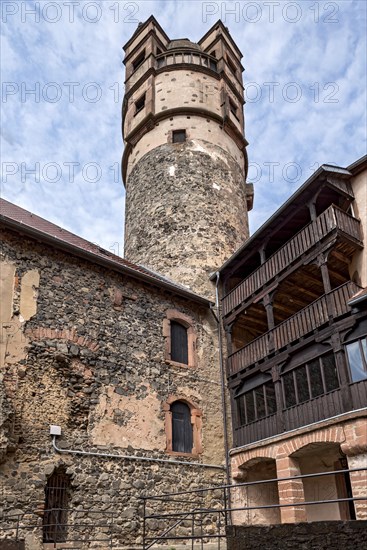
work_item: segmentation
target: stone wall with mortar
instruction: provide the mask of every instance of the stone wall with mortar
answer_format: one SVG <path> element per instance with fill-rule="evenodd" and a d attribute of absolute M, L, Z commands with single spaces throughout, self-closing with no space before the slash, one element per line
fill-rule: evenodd
<path fill-rule="evenodd" d="M 227 528 L 227 550 L 256 550 L 267 549 L 292 550 L 296 549 L 307 550 L 314 548 L 321 550 L 338 550 L 342 548 L 346 550 L 353 550 L 365 546 L 367 542 L 367 521 L 351 522 L 334 521 L 330 522 L 320 521 L 313 523 L 302 523 L 295 525 L 282 525 L 262 527 L 249 527 L 231 526 Z"/>
<path fill-rule="evenodd" d="M 57 466 L 64 465 L 71 480 L 70 502 L 74 523 L 83 518 L 105 537 L 107 532 L 81 510 L 97 510 L 100 519 L 112 511 L 115 515 L 114 537 L 121 547 L 139 545 L 141 541 L 141 494 L 166 492 L 222 483 L 224 478 L 222 470 L 170 464 L 58 454 L 52 449 L 49 424 L 62 426 L 62 437 L 58 439 L 59 446 L 74 449 L 207 463 L 221 465 L 224 460 L 219 370 L 217 348 L 217 327 L 211 312 L 204 307 L 152 286 L 148 286 L 132 279 L 13 233 L 3 232 L 2 258 L 6 308 L 2 325 L 3 359 L 1 368 L 0 405 L 2 412 L 0 431 L 2 461 L 0 465 L 1 487 L 1 512 L 5 514 L 31 512 L 30 519 L 36 514 L 41 525 L 47 479 Z M 166 451 L 165 418 L 164 404 L 174 396 L 193 402 L 202 413 L 201 440 L 203 451 L 199 456 L 171 456 Z M 174 366 L 165 360 L 165 341 L 163 327 L 166 311 L 175 309 L 191 318 L 196 335 L 197 367 Z M 34 532 L 32 550 L 37 548 L 41 535 L 41 527 Z M 153 528 L 161 529 L 163 525 L 157 523 Z"/>
<path fill-rule="evenodd" d="M 210 273 L 214 271 L 241 245 L 248 235 L 246 195 L 242 169 L 225 150 L 204 140 L 190 139 L 189 131 L 188 142 L 180 144 L 168 144 L 160 146 L 144 155 L 131 172 L 126 189 L 125 256 L 130 260 L 150 267 L 189 287 L 193 290 L 214 299 L 214 286 L 208 279 Z"/>

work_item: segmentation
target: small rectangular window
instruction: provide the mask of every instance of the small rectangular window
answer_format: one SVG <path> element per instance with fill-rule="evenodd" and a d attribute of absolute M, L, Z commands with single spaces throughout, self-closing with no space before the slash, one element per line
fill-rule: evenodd
<path fill-rule="evenodd" d="M 210 69 L 216 71 L 217 71 L 217 63 L 215 61 L 211 60 L 210 61 Z"/>
<path fill-rule="evenodd" d="M 227 56 L 226 55 L 227 62 L 230 69 L 235 76 L 237 71 L 237 70 L 235 65 L 233 61 Z"/>
<path fill-rule="evenodd" d="M 254 390 L 256 401 L 256 413 L 257 419 L 260 419 L 266 416 L 265 400 L 264 393 L 264 386 L 260 386 Z"/>
<path fill-rule="evenodd" d="M 298 397 L 298 402 L 301 403 L 306 401 L 310 399 L 310 395 L 309 391 L 307 375 L 306 370 L 306 366 L 302 366 L 295 371 L 296 377 Z"/>
<path fill-rule="evenodd" d="M 275 414 L 277 410 L 276 404 L 276 400 L 274 383 L 270 381 L 270 383 L 265 384 L 266 395 L 267 415 Z"/>
<path fill-rule="evenodd" d="M 172 142 L 175 143 L 182 143 L 186 141 L 186 130 L 174 130 L 172 134 Z"/>
<path fill-rule="evenodd" d="M 133 67 L 134 72 L 135 71 L 141 66 L 145 59 L 145 48 L 132 63 Z"/>
<path fill-rule="evenodd" d="M 232 99 L 229 98 L 229 107 L 231 112 L 235 117 L 238 121 L 238 108 L 237 106 Z"/>
<path fill-rule="evenodd" d="M 136 114 L 142 110 L 145 106 L 145 104 L 146 94 L 143 94 L 135 103 L 135 114 Z"/>
<path fill-rule="evenodd" d="M 346 345 L 346 349 L 350 372 L 351 382 L 357 382 L 363 380 L 367 378 L 367 338 L 363 338 L 361 339 Z"/>
<path fill-rule="evenodd" d="M 187 328 L 181 324 L 175 321 L 171 321 L 171 360 L 180 363 L 188 365 L 188 341 Z"/>
<path fill-rule="evenodd" d="M 246 424 L 245 404 L 245 396 L 243 395 L 236 399 L 237 403 L 238 421 L 241 426 Z"/>

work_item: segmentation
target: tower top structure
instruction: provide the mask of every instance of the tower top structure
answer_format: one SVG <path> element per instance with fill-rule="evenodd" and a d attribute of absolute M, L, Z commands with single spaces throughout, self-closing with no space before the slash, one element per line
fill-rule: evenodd
<path fill-rule="evenodd" d="M 122 171 L 126 192 L 125 257 L 159 271 L 198 292 L 213 294 L 208 275 L 225 261 L 248 236 L 247 212 L 252 206 L 252 186 L 246 184 L 247 167 L 246 140 L 244 136 L 243 94 L 241 52 L 220 20 L 196 44 L 185 37 L 171 40 L 152 15 L 147 21 L 139 26 L 124 47 L 126 72 L 122 127 L 125 146 L 122 162 Z"/>

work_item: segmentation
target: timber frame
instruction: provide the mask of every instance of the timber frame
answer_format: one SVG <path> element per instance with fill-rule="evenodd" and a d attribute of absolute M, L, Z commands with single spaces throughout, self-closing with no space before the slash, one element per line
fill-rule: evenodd
<path fill-rule="evenodd" d="M 367 378 L 353 383 L 344 346 L 354 334 L 367 335 L 366 299 L 353 305 L 349 303 L 361 289 L 361 282 L 356 274 L 352 276 L 349 268 L 355 254 L 363 250 L 363 237 L 360 220 L 354 216 L 353 203 L 352 172 L 348 169 L 324 165 L 221 267 L 222 293 L 222 324 L 227 337 L 227 381 L 231 396 L 234 446 L 238 447 L 347 412 L 365 407 L 367 403 Z M 304 366 L 310 361 L 313 369 L 320 361 L 324 390 L 315 395 L 311 391 L 310 370 Z M 285 373 L 293 370 L 295 402 L 291 407 L 287 401 L 289 387 L 285 386 Z M 306 398 L 298 395 L 300 390 L 296 381 L 301 369 L 308 374 L 308 386 Z M 323 358 L 333 365 L 327 372 L 322 365 Z M 336 382 L 326 378 L 336 372 Z"/>

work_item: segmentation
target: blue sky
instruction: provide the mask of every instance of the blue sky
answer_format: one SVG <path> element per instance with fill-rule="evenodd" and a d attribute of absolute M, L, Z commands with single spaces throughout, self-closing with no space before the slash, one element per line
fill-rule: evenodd
<path fill-rule="evenodd" d="M 124 80 L 122 47 L 134 32 L 139 21 L 145 21 L 152 13 L 171 38 L 187 37 L 196 42 L 220 17 L 228 28 L 244 56 L 246 98 L 245 113 L 250 167 L 249 180 L 255 183 L 255 204 L 250 216 L 251 233 L 262 224 L 323 162 L 348 165 L 364 154 L 366 149 L 366 3 L 362 1 L 312 2 L 270 1 L 266 2 L 132 1 L 3 1 L 1 33 L 2 119 L 1 146 L 2 178 L 2 197 L 19 205 L 119 254 L 123 252 L 124 191 L 119 168 L 123 147 L 121 132 L 121 106 Z"/>

